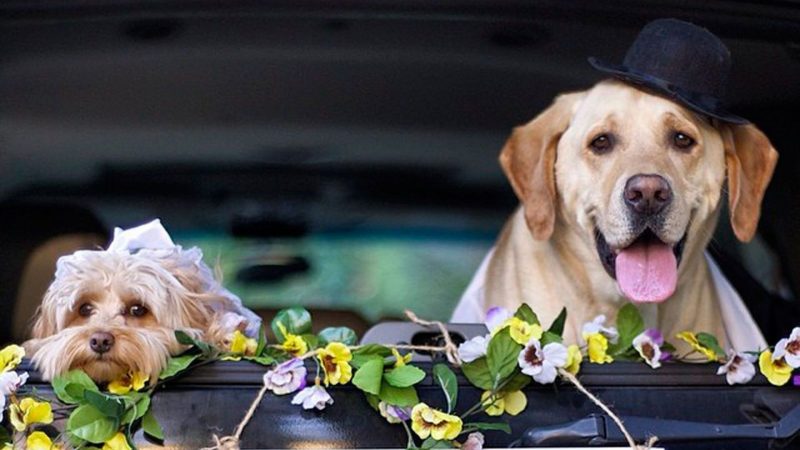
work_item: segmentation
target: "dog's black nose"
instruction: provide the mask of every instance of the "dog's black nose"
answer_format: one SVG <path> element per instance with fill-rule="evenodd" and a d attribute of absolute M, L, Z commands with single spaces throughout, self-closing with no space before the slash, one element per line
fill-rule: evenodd
<path fill-rule="evenodd" d="M 90 342 L 90 346 L 93 351 L 99 354 L 102 354 L 107 352 L 111 349 L 114 344 L 115 340 L 113 335 L 107 332 L 97 332 L 91 335 Z"/>
<path fill-rule="evenodd" d="M 630 178 L 626 183 L 623 196 L 626 204 L 631 210 L 639 214 L 646 215 L 651 215 L 656 214 L 663 210 L 672 200 L 672 192 L 669 183 L 662 176 L 653 174 L 639 174 Z"/>

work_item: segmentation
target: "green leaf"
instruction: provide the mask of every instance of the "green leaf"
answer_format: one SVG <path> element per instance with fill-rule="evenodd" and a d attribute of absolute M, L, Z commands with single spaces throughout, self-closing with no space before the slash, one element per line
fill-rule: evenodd
<path fill-rule="evenodd" d="M 278 312 L 271 322 L 271 328 L 279 343 L 284 343 L 285 337 L 278 324 L 282 324 L 287 333 L 298 335 L 310 333 L 312 329 L 311 316 L 307 310 L 298 306 L 285 309 Z"/>
<path fill-rule="evenodd" d="M 378 411 L 379 409 L 379 405 L 380 399 L 377 395 L 371 394 L 367 392 L 364 392 L 364 394 L 368 403 L 374 410 Z"/>
<path fill-rule="evenodd" d="M 164 441 L 164 434 L 162 428 L 152 413 L 152 411 L 148 411 L 143 417 L 142 422 L 142 428 L 145 433 L 150 436 L 160 441 Z"/>
<path fill-rule="evenodd" d="M 414 406 L 419 403 L 419 399 L 415 387 L 398 388 L 390 385 L 385 381 L 381 383 L 379 397 L 382 400 L 390 404 L 403 407 L 408 406 Z"/>
<path fill-rule="evenodd" d="M 428 449 L 447 448 L 453 448 L 453 445 L 448 441 L 441 440 L 436 440 L 430 437 L 422 442 L 421 449 L 428 450 Z"/>
<path fill-rule="evenodd" d="M 395 368 L 385 373 L 384 378 L 386 382 L 395 387 L 402 388 L 415 385 L 425 378 L 425 372 L 419 368 L 409 365 L 403 365 Z"/>
<path fill-rule="evenodd" d="M 475 386 L 484 390 L 489 390 L 493 388 L 493 379 L 487 365 L 487 357 L 481 357 L 471 362 L 462 364 L 461 370 L 465 377 Z"/>
<path fill-rule="evenodd" d="M 174 376 L 185 370 L 197 359 L 202 355 L 198 354 L 184 354 L 179 356 L 170 358 L 167 365 L 159 375 L 159 379 L 163 380 Z"/>
<path fill-rule="evenodd" d="M 493 381 L 492 387 L 496 387 L 517 368 L 517 361 L 521 348 L 511 337 L 508 329 L 506 328 L 494 335 L 491 339 L 488 345 L 486 359 L 487 365 Z"/>
<path fill-rule="evenodd" d="M 505 392 L 514 392 L 522 389 L 530 383 L 532 379 L 531 377 L 527 375 L 522 373 L 521 371 L 517 371 L 507 383 L 503 386 L 502 391 Z"/>
<path fill-rule="evenodd" d="M 449 415 L 455 408 L 457 403 L 458 391 L 457 379 L 455 374 L 447 365 L 439 363 L 433 367 L 433 375 L 434 379 L 441 388 L 445 396 L 447 403 L 447 411 Z"/>
<path fill-rule="evenodd" d="M 181 330 L 176 330 L 175 333 L 176 339 L 180 344 L 192 346 L 196 347 L 204 355 L 209 355 L 212 351 L 210 345 L 202 341 L 195 339 L 191 336 L 185 332 Z"/>
<path fill-rule="evenodd" d="M 267 355 L 258 356 L 254 357 L 248 356 L 243 357 L 243 359 L 265 366 L 269 366 L 273 365 L 276 361 L 274 358 Z"/>
<path fill-rule="evenodd" d="M 559 335 L 556 334 L 549 331 L 545 331 L 542 335 L 541 342 L 541 346 L 543 347 L 548 344 L 554 342 L 559 343 L 563 343 L 563 338 Z"/>
<path fill-rule="evenodd" d="M 312 334 L 305 334 L 301 335 L 301 337 L 307 344 L 309 348 L 310 349 L 314 349 L 319 347 L 320 345 L 319 340 L 317 336 Z"/>
<path fill-rule="evenodd" d="M 92 443 L 101 444 L 110 439 L 117 433 L 120 423 L 119 419 L 109 417 L 90 404 L 84 404 L 75 409 L 71 414 L 67 422 L 66 430 L 71 434 Z"/>
<path fill-rule="evenodd" d="M 319 341 L 321 346 L 324 346 L 331 342 L 340 342 L 346 345 L 356 345 L 358 342 L 358 338 L 355 332 L 351 329 L 347 327 L 327 327 L 319 332 L 318 335 Z"/>
<path fill-rule="evenodd" d="M 701 332 L 696 335 L 698 343 L 714 351 L 718 358 L 722 358 L 726 357 L 726 353 L 724 351 L 721 347 L 716 337 L 711 334 L 705 332 Z"/>
<path fill-rule="evenodd" d="M 356 372 L 353 378 L 352 383 L 360 389 L 365 392 L 377 395 L 380 394 L 383 375 L 384 361 L 382 358 L 374 357 L 359 368 Z"/>
<path fill-rule="evenodd" d="M 60 401 L 66 404 L 73 404 L 80 403 L 83 399 L 85 390 L 89 390 L 99 392 L 99 389 L 87 374 L 81 370 L 72 370 L 53 379 L 51 383 L 54 391 Z"/>
<path fill-rule="evenodd" d="M 123 399 L 106 394 L 90 390 L 85 390 L 84 397 L 87 403 L 95 407 L 99 411 L 109 417 L 119 419 L 125 411 L 125 405 Z"/>
<path fill-rule="evenodd" d="M 514 315 L 516 317 L 530 324 L 540 324 L 538 317 L 528 304 L 522 304 L 517 310 Z"/>
<path fill-rule="evenodd" d="M 352 351 L 352 359 L 350 363 L 354 368 L 358 368 L 365 363 L 373 358 L 378 357 L 382 359 L 391 355 L 392 355 L 391 349 L 383 345 L 377 344 L 367 344 Z"/>
<path fill-rule="evenodd" d="M 1 426 L 0 427 L 0 446 L 1 446 L 6 443 L 11 444 L 12 440 L 11 434 L 9 432 L 5 427 Z"/>
<path fill-rule="evenodd" d="M 508 434 L 512 433 L 509 424 L 501 422 L 470 422 L 463 425 L 464 429 L 480 430 L 489 431 L 502 431 Z"/>
<path fill-rule="evenodd" d="M 567 316 L 567 311 L 565 307 L 564 307 L 556 318 L 551 325 L 547 332 L 554 334 L 558 336 L 562 336 Z"/>
<path fill-rule="evenodd" d="M 148 410 L 150 406 L 151 400 L 149 395 L 144 394 L 139 398 L 133 398 L 125 413 L 122 417 L 121 422 L 124 425 L 135 421 L 143 416 Z"/>
<path fill-rule="evenodd" d="M 257 346 L 255 354 L 257 356 L 262 356 L 262 353 L 267 344 L 267 340 L 266 331 L 265 325 L 262 323 L 259 329 Z"/>
<path fill-rule="evenodd" d="M 628 303 L 619 310 L 617 318 L 617 328 L 619 335 L 619 339 L 616 345 L 611 347 L 609 352 L 615 356 L 623 354 L 631 347 L 633 339 L 644 331 L 644 322 L 637 308 L 633 304 Z"/>

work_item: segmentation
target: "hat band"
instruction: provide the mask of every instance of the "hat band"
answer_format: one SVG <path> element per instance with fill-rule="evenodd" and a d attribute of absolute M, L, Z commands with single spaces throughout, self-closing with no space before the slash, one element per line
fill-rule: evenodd
<path fill-rule="evenodd" d="M 722 110 L 722 103 L 719 98 L 711 95 L 688 90 L 663 79 L 639 72 L 635 70 L 628 68 L 629 73 L 618 73 L 619 76 L 634 84 L 648 86 L 671 96 L 679 98 L 689 103 L 710 111 L 707 112 L 716 113 Z"/>

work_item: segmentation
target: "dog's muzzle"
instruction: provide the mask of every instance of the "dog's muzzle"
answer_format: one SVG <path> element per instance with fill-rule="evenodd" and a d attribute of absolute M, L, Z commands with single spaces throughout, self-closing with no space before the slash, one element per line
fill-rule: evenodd
<path fill-rule="evenodd" d="M 686 239 L 686 233 L 676 244 L 669 244 L 659 237 L 674 194 L 667 180 L 659 175 L 651 174 L 638 174 L 627 180 L 623 194 L 623 199 L 629 213 L 629 222 L 632 229 L 631 235 L 637 237 L 629 243 L 618 248 L 611 248 L 601 230 L 595 229 L 596 248 L 604 268 L 611 277 L 615 279 L 621 292 L 632 301 L 639 303 L 663 302 L 673 294 L 677 286 L 677 269 L 681 259 Z"/>

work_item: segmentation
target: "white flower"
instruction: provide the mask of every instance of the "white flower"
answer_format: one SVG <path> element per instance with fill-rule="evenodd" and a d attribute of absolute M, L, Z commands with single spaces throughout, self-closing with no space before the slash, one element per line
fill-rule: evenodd
<path fill-rule="evenodd" d="M 648 329 L 643 332 L 634 338 L 632 342 L 633 346 L 645 361 L 651 368 L 656 369 L 661 366 L 662 352 L 660 347 L 664 344 L 663 337 L 659 331 L 654 329 Z"/>
<path fill-rule="evenodd" d="M 11 371 L 0 374 L 0 396 L 6 396 L 15 393 L 21 386 L 25 384 L 28 378 L 28 373 L 24 373 L 21 375 L 14 371 Z"/>
<path fill-rule="evenodd" d="M 486 317 L 485 324 L 490 333 L 492 333 L 498 328 L 503 325 L 506 321 L 515 315 L 508 309 L 501 307 L 497 306 L 489 309 Z"/>
<path fill-rule="evenodd" d="M 787 364 L 794 369 L 800 367 L 800 327 L 795 327 L 792 331 L 790 337 L 782 339 L 776 344 L 772 358 L 774 362 L 784 357 Z"/>
<path fill-rule="evenodd" d="M 601 314 L 594 318 L 592 322 L 588 322 L 583 325 L 582 332 L 583 336 L 599 333 L 603 335 L 612 343 L 616 343 L 619 336 L 617 329 L 614 327 L 605 327 L 606 316 Z"/>
<path fill-rule="evenodd" d="M 728 385 L 741 384 L 746 384 L 753 378 L 756 372 L 754 362 L 756 358 L 752 355 L 744 353 L 738 353 L 733 350 L 729 350 L 727 362 L 718 368 L 717 375 L 725 374 Z"/>
<path fill-rule="evenodd" d="M 489 334 L 485 336 L 477 336 L 459 345 L 458 352 L 460 359 L 464 362 L 471 362 L 485 355 L 487 351 L 489 341 L 491 337 Z"/>
<path fill-rule="evenodd" d="M 5 409 L 6 403 L 6 395 L 2 393 L 0 393 L 0 424 L 3 420 L 3 414 Z"/>
<path fill-rule="evenodd" d="M 549 343 L 542 348 L 540 342 L 536 339 L 531 339 L 526 345 L 520 353 L 518 357 L 518 364 L 523 373 L 531 376 L 536 381 L 541 384 L 551 383 L 555 380 L 557 373 L 557 369 L 566 365 L 568 354 L 567 348 L 563 345 L 559 343 Z"/>
<path fill-rule="evenodd" d="M 321 385 L 315 384 L 314 386 L 303 389 L 294 396 L 291 403 L 297 405 L 301 405 L 306 410 L 315 408 L 322 411 L 326 406 L 334 403 L 333 399 Z"/>

